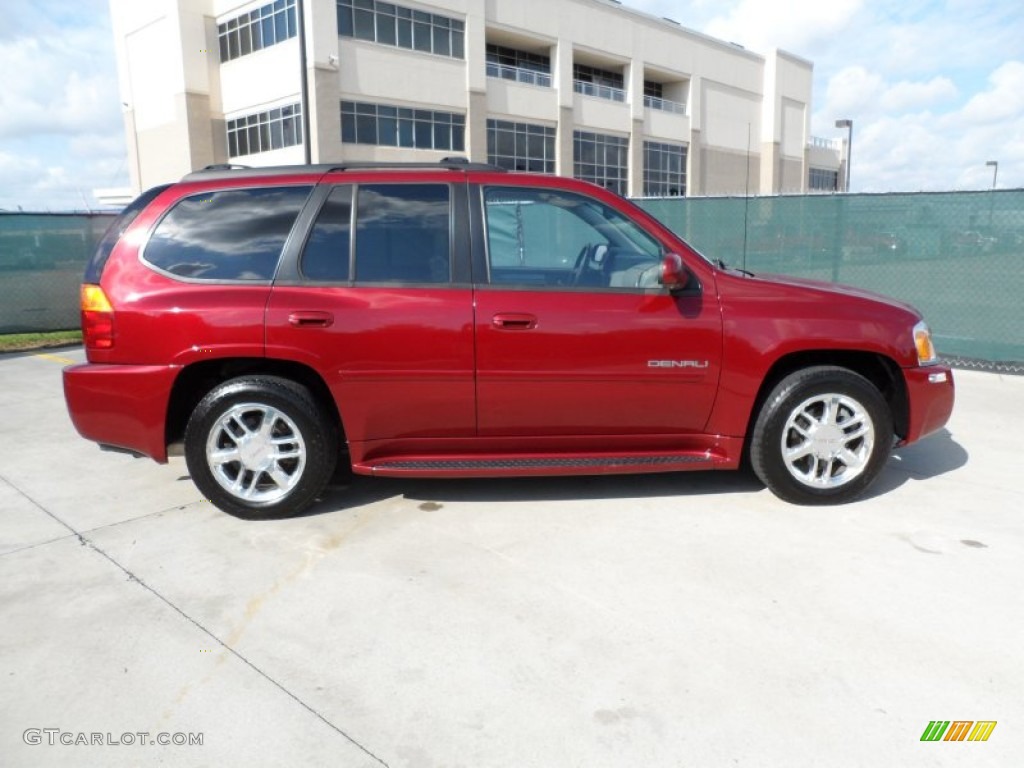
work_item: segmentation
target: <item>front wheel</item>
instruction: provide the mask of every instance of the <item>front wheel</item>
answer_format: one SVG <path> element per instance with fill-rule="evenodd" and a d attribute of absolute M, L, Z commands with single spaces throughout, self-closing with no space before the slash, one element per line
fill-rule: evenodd
<path fill-rule="evenodd" d="M 246 376 L 227 381 L 206 395 L 192 413 L 185 431 L 185 458 L 192 479 L 201 492 L 220 509 L 231 514 L 252 519 L 295 515 L 314 501 L 333 474 L 338 452 L 337 433 L 326 411 L 306 388 L 290 380 L 271 376 Z"/>
<path fill-rule="evenodd" d="M 769 394 L 757 418 L 751 438 L 750 457 L 754 472 L 777 496 L 792 503 L 805 504 L 843 503 L 855 499 L 878 477 L 889 455 L 893 440 L 892 416 L 882 395 L 870 381 L 846 368 L 819 366 L 798 371 L 784 378 Z"/>

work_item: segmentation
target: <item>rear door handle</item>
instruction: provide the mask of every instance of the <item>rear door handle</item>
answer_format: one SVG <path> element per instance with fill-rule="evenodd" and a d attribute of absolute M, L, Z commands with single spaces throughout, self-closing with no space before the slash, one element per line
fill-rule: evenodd
<path fill-rule="evenodd" d="M 492 325 L 498 329 L 507 330 L 528 330 L 536 328 L 537 324 L 537 319 L 535 315 L 524 313 L 500 313 L 495 315 L 492 320 Z"/>
<path fill-rule="evenodd" d="M 289 314 L 288 318 L 288 322 L 295 327 L 330 327 L 333 323 L 334 319 L 332 313 L 324 311 L 296 311 Z"/>

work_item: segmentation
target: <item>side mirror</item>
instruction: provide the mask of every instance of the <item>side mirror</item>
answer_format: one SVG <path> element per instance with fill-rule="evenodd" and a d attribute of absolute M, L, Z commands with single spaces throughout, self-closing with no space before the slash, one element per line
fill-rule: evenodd
<path fill-rule="evenodd" d="M 689 282 L 690 276 L 684 265 L 681 257 L 675 253 L 671 253 L 666 255 L 661 266 L 661 270 L 659 279 L 659 283 L 673 292 L 680 291 L 684 289 Z"/>

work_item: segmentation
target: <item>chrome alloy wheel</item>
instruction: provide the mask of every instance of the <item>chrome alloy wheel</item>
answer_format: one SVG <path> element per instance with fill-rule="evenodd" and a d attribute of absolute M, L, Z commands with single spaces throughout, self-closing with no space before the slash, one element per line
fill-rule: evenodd
<path fill-rule="evenodd" d="M 213 477 L 222 488 L 238 499 L 253 503 L 273 503 L 287 496 L 301 479 L 306 463 L 306 447 L 296 423 L 281 411 L 269 405 L 257 403 L 240 403 L 227 410 L 210 430 L 206 444 L 206 460 Z"/>
<path fill-rule="evenodd" d="M 783 461 L 790 474 L 797 480 L 808 487 L 822 489 L 840 487 L 850 482 L 864 472 L 871 457 L 875 439 L 874 423 L 863 405 L 849 396 L 833 393 L 814 395 L 801 403 L 790 414 L 782 431 L 781 446 Z"/>

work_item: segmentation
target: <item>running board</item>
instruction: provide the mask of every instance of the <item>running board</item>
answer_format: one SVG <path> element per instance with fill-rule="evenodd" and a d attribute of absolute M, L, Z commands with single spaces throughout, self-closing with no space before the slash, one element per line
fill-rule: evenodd
<path fill-rule="evenodd" d="M 682 471 L 700 469 L 712 469 L 721 464 L 722 458 L 708 451 L 698 454 L 638 455 L 588 455 L 584 456 L 548 455 L 533 456 L 441 457 L 401 457 L 370 460 L 354 465 L 353 470 L 359 474 L 386 476 L 425 477 L 483 477 L 513 475 L 517 476 L 621 474 Z"/>

